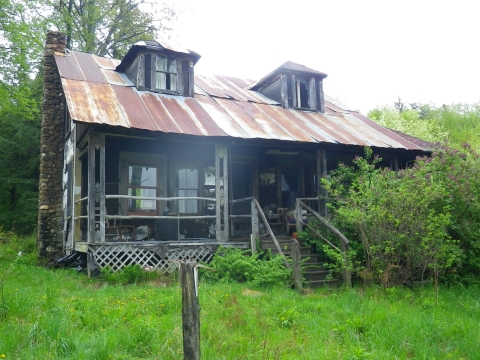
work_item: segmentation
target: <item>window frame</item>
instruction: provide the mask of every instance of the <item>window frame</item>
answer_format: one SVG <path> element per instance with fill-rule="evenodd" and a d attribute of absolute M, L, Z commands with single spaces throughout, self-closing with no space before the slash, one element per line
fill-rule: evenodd
<path fill-rule="evenodd" d="M 152 166 L 156 166 L 157 171 L 156 172 L 157 179 L 156 186 L 156 197 L 166 197 L 167 191 L 167 165 L 166 155 L 163 154 L 151 153 L 131 152 L 121 151 L 119 155 L 119 191 L 119 195 L 128 195 L 129 183 L 129 168 L 130 164 L 151 164 Z M 119 201 L 119 215 L 128 216 L 158 216 L 165 207 L 167 202 L 163 200 L 156 200 L 156 211 L 154 212 L 129 211 L 128 206 L 128 199 L 122 197 Z"/>
<path fill-rule="evenodd" d="M 175 94 L 179 93 L 178 92 L 179 83 L 179 78 L 178 59 L 174 57 L 165 55 L 153 55 L 154 61 L 152 67 L 153 79 L 152 90 L 157 91 Z M 164 88 L 157 87 L 157 74 L 161 73 L 166 75 L 165 83 L 166 87 Z M 157 70 L 157 62 L 159 58 L 165 59 L 167 63 L 166 70 Z M 169 71 L 168 66 L 168 61 L 174 61 L 175 72 Z M 175 87 L 176 88 L 172 89 L 172 75 L 174 75 L 175 81 L 173 82 Z M 167 84 L 170 84 L 170 88 L 166 88 Z"/>
<path fill-rule="evenodd" d="M 159 164 L 151 162 L 144 162 L 132 160 L 128 160 L 127 163 L 128 174 L 127 179 L 127 195 L 129 195 L 129 189 L 155 189 L 155 197 L 158 197 L 159 179 L 158 173 L 159 171 Z M 151 168 L 155 167 L 155 173 L 156 177 L 155 186 L 133 186 L 129 184 L 130 180 L 130 167 L 133 165 L 140 165 L 145 166 L 150 165 Z M 134 215 L 157 216 L 159 213 L 159 200 L 151 200 L 155 202 L 155 211 L 138 210 L 140 211 L 131 211 L 129 201 L 136 201 L 133 199 L 127 199 L 127 215 Z M 138 200 L 141 201 L 149 201 L 147 200 Z"/>
<path fill-rule="evenodd" d="M 176 192 L 178 190 L 196 190 L 197 194 L 194 197 L 201 197 L 202 186 L 203 182 L 203 170 L 199 163 L 187 161 L 176 160 L 171 162 L 170 167 L 170 197 L 177 197 Z M 175 212 L 181 216 L 196 215 L 201 214 L 202 205 L 201 200 L 175 200 L 170 202 L 171 211 Z M 197 171 L 197 179 L 196 188 L 190 188 L 176 187 L 176 182 L 177 168 L 181 166 L 198 170 Z M 196 212 L 180 212 L 179 202 L 183 201 L 187 202 L 192 201 L 196 202 Z M 188 211 L 188 205 L 187 208 Z"/>

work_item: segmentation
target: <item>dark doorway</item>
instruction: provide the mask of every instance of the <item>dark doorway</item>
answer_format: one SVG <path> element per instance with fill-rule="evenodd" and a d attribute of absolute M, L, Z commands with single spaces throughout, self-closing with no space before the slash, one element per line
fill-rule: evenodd
<path fill-rule="evenodd" d="M 231 192 L 231 200 L 241 199 L 254 196 L 254 187 L 253 183 L 254 171 L 254 165 L 250 163 L 231 163 L 231 187 L 230 185 Z M 245 235 L 251 233 L 251 218 L 233 218 L 231 224 L 232 235 Z M 232 203 L 230 211 L 230 215 L 247 215 L 251 213 L 251 201 L 242 201 L 237 203 Z"/>
<path fill-rule="evenodd" d="M 295 200 L 302 195 L 302 184 L 301 173 L 300 169 L 282 169 L 282 176 L 281 180 L 282 192 L 282 207 L 287 208 L 293 208 L 295 204 Z"/>

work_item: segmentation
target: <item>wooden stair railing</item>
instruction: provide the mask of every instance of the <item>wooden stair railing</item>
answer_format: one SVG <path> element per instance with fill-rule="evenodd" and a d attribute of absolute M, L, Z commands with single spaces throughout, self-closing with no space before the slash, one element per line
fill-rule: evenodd
<path fill-rule="evenodd" d="M 230 215 L 230 218 L 237 217 L 251 217 L 252 221 L 252 234 L 253 240 L 259 237 L 259 226 L 258 217 L 260 217 L 268 233 L 274 244 L 276 250 L 278 254 L 282 256 L 285 267 L 290 268 L 290 265 L 279 244 L 277 239 L 274 234 L 260 205 L 255 197 L 246 197 L 246 198 L 231 200 L 230 203 L 231 204 L 243 201 L 251 201 L 251 215 Z M 252 251 L 253 249 L 253 243 L 252 245 Z"/>
<path fill-rule="evenodd" d="M 343 280 L 346 287 L 351 287 L 351 273 L 348 269 L 348 258 L 347 253 L 349 249 L 349 240 L 345 237 L 343 233 L 336 228 L 317 212 L 310 207 L 305 204 L 302 200 L 319 200 L 317 199 L 296 199 L 296 223 L 298 232 L 302 231 L 304 225 L 307 227 L 324 241 L 330 246 L 336 250 L 343 253 L 347 267 L 343 272 Z M 339 238 L 340 242 L 340 249 L 332 243 L 317 231 L 308 224 L 303 221 L 302 209 L 304 209 L 309 213 L 320 221 L 324 225 L 334 234 Z"/>

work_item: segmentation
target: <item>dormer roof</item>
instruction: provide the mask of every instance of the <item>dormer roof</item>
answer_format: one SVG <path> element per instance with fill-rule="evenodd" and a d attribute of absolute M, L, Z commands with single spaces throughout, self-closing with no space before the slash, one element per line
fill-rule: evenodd
<path fill-rule="evenodd" d="M 263 88 L 270 85 L 279 75 L 298 74 L 298 75 L 302 74 L 308 76 L 313 76 L 320 80 L 325 79 L 328 75 L 320 71 L 315 70 L 303 65 L 291 61 L 287 61 L 281 65 L 267 75 L 263 77 L 249 87 L 252 90 L 259 90 Z"/>
<path fill-rule="evenodd" d="M 129 50 L 125 56 L 115 70 L 122 72 L 126 70 L 131 64 L 135 59 L 140 52 L 144 52 L 149 50 L 163 53 L 169 55 L 179 54 L 183 54 L 191 57 L 194 64 L 195 65 L 201 57 L 201 55 L 194 51 L 188 49 L 173 41 L 164 39 L 158 39 L 156 40 L 150 40 L 140 41 L 134 44 Z"/>

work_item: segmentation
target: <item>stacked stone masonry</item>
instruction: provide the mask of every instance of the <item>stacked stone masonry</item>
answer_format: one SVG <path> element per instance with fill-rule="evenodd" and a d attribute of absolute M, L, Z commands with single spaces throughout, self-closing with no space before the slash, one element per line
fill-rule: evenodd
<path fill-rule="evenodd" d="M 40 255 L 46 257 L 50 264 L 63 255 L 63 232 L 62 228 L 63 213 L 62 178 L 64 166 L 63 159 L 64 137 L 64 96 L 61 84 L 61 79 L 54 58 L 54 52 L 65 52 L 65 35 L 55 31 L 48 31 L 44 57 L 44 80 L 40 150 L 41 156 L 40 163 L 39 196 L 38 239 L 38 244 Z"/>

